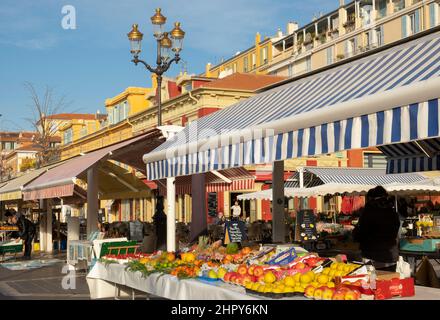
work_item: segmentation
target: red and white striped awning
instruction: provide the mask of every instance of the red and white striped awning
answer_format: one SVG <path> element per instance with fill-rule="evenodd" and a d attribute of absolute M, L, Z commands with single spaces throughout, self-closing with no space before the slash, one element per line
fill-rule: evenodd
<path fill-rule="evenodd" d="M 231 183 L 228 183 L 216 175 L 210 172 L 205 173 L 205 179 L 206 191 L 209 192 L 236 191 L 253 189 L 255 184 L 255 176 L 245 169 L 240 167 L 226 170 L 219 170 L 219 173 L 231 181 Z M 181 176 L 176 178 L 175 184 L 176 186 L 176 195 L 191 194 L 191 176 Z M 166 180 L 159 180 L 158 183 L 159 195 L 166 196 Z"/>

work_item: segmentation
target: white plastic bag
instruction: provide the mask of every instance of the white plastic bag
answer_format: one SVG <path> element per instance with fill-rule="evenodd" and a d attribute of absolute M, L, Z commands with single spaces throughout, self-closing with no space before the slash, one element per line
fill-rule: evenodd
<path fill-rule="evenodd" d="M 411 267 L 409 263 L 405 261 L 404 261 L 402 256 L 399 256 L 399 259 L 397 263 L 396 270 L 400 275 L 401 280 L 402 279 L 411 277 Z"/>

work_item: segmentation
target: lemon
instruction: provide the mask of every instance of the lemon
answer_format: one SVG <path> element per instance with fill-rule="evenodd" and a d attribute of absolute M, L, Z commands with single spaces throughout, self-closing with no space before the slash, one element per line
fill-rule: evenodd
<path fill-rule="evenodd" d="M 300 278 L 302 274 L 298 272 L 299 273 L 294 274 L 293 278 L 295 282 L 300 282 Z"/>
<path fill-rule="evenodd" d="M 342 276 L 343 275 L 343 271 L 339 271 L 339 270 L 335 272 L 335 276 Z"/>
<path fill-rule="evenodd" d="M 295 282 L 294 278 L 292 276 L 288 276 L 284 278 L 284 284 L 287 286 L 294 286 Z"/>
<path fill-rule="evenodd" d="M 309 275 L 313 282 L 313 280 L 314 280 L 316 275 L 315 274 L 313 271 L 310 271 L 305 274 Z"/>
<path fill-rule="evenodd" d="M 311 283 L 312 286 L 316 288 L 317 288 L 321 285 L 317 282 L 315 281 Z"/>
<path fill-rule="evenodd" d="M 301 283 L 305 283 L 307 284 L 313 281 L 313 278 L 307 273 L 300 276 L 300 281 Z"/>
<path fill-rule="evenodd" d="M 311 284 L 308 283 L 301 283 L 301 285 L 300 286 L 305 289 L 307 287 Z"/>
<path fill-rule="evenodd" d="M 337 262 L 333 262 L 330 267 L 330 269 L 336 269 L 338 267 L 338 263 Z"/>
<path fill-rule="evenodd" d="M 328 282 L 327 285 L 329 288 L 335 288 L 335 283 L 333 282 Z"/>
<path fill-rule="evenodd" d="M 331 269 L 327 267 L 328 268 L 324 268 L 322 272 L 322 274 L 327 275 L 330 273 Z"/>
<path fill-rule="evenodd" d="M 343 271 L 345 266 L 342 262 L 341 264 L 337 266 L 337 270 L 339 271 Z"/>
<path fill-rule="evenodd" d="M 273 283 L 277 280 L 276 279 L 275 275 L 271 272 L 270 271 L 268 272 L 264 275 L 264 282 L 267 283 Z"/>
<path fill-rule="evenodd" d="M 317 282 L 321 284 L 327 284 L 325 283 L 329 282 L 329 277 L 326 275 L 322 274 L 317 277 Z"/>
<path fill-rule="evenodd" d="M 303 293 L 305 289 L 300 286 L 296 286 L 294 289 L 294 293 L 295 292 Z"/>

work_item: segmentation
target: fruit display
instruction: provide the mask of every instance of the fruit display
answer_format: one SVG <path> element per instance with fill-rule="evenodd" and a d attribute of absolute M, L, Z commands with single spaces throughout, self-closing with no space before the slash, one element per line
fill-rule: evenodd
<path fill-rule="evenodd" d="M 203 241 L 201 245 L 196 245 L 181 252 L 163 252 L 159 251 L 152 254 L 108 255 L 103 258 L 101 262 L 110 263 L 121 263 L 127 265 L 126 270 L 132 272 L 141 272 L 144 278 L 154 273 L 168 274 L 180 280 L 191 278 L 198 279 L 202 281 L 221 281 L 232 286 L 241 287 L 247 294 L 261 296 L 275 299 L 296 296 L 319 300 L 349 300 L 370 299 L 374 296 L 374 292 L 370 287 L 369 269 L 360 263 L 347 262 L 345 256 L 339 256 L 332 258 L 324 258 L 312 253 L 308 253 L 301 248 L 285 246 L 280 248 L 274 247 L 245 247 L 241 249 L 234 245 L 223 246 L 218 242 L 208 246 Z"/>

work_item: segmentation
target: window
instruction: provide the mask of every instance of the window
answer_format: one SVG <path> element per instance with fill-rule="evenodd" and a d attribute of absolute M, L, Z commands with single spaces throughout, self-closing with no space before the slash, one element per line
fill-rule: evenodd
<path fill-rule="evenodd" d="M 7 151 L 15 149 L 15 142 L 3 142 L 2 145 L 2 150 L 9 150 Z"/>
<path fill-rule="evenodd" d="M 332 64 L 334 59 L 333 57 L 334 47 L 332 46 L 326 49 L 327 62 L 327 66 L 328 65 Z"/>
<path fill-rule="evenodd" d="M 237 72 L 237 63 L 234 63 L 232 69 L 234 74 L 235 73 Z"/>
<path fill-rule="evenodd" d="M 306 70 L 307 72 L 311 71 L 312 68 L 311 63 L 311 56 L 308 56 L 306 59 Z"/>
<path fill-rule="evenodd" d="M 264 65 L 265 64 L 268 62 L 267 54 L 268 52 L 268 48 L 266 47 L 260 49 L 260 65 Z"/>
<path fill-rule="evenodd" d="M 256 55 L 254 52 L 252 55 L 252 68 L 253 70 L 256 66 Z"/>
<path fill-rule="evenodd" d="M 386 156 L 380 153 L 364 153 L 364 168 L 377 168 L 381 169 L 386 168 L 387 164 Z"/>
<path fill-rule="evenodd" d="M 357 44 L 356 38 L 354 38 L 347 40 L 345 43 L 345 57 L 350 57 L 354 55 L 355 54 L 356 46 L 356 42 Z"/>
<path fill-rule="evenodd" d="M 87 135 L 87 126 L 85 125 L 81 128 L 80 133 L 80 137 L 83 137 Z"/>
<path fill-rule="evenodd" d="M 73 139 L 73 132 L 72 128 L 67 129 L 64 133 L 64 144 L 67 144 L 72 143 Z"/>
<path fill-rule="evenodd" d="M 288 65 L 288 77 L 292 77 L 293 75 L 293 64 L 294 63 Z"/>
<path fill-rule="evenodd" d="M 374 44 L 378 46 L 382 46 L 384 43 L 384 31 L 383 26 L 381 26 L 375 29 L 375 36 L 376 38 L 374 42 L 375 42 Z"/>
<path fill-rule="evenodd" d="M 386 0 L 379 0 L 377 4 L 378 6 L 378 14 L 377 18 L 380 19 L 386 16 L 387 10 L 387 5 Z"/>
<path fill-rule="evenodd" d="M 437 3 L 431 3 L 429 6 L 429 24 L 430 28 L 432 28 L 436 26 L 439 22 L 439 4 Z"/>
<path fill-rule="evenodd" d="M 114 123 L 113 114 L 113 108 L 109 110 L 108 117 L 108 124 L 111 125 Z"/>
<path fill-rule="evenodd" d="M 400 11 L 401 10 L 405 8 L 405 0 L 393 0 L 394 8 L 394 12 Z"/>
<path fill-rule="evenodd" d="M 416 11 L 412 13 L 402 17 L 402 36 L 403 38 L 414 34 L 419 32 L 420 30 L 420 14 L 419 10 L 416 10 Z"/>
<path fill-rule="evenodd" d="M 249 68 L 249 63 L 247 55 L 245 58 L 244 56 L 243 65 L 243 70 L 245 73 L 248 72 Z"/>

